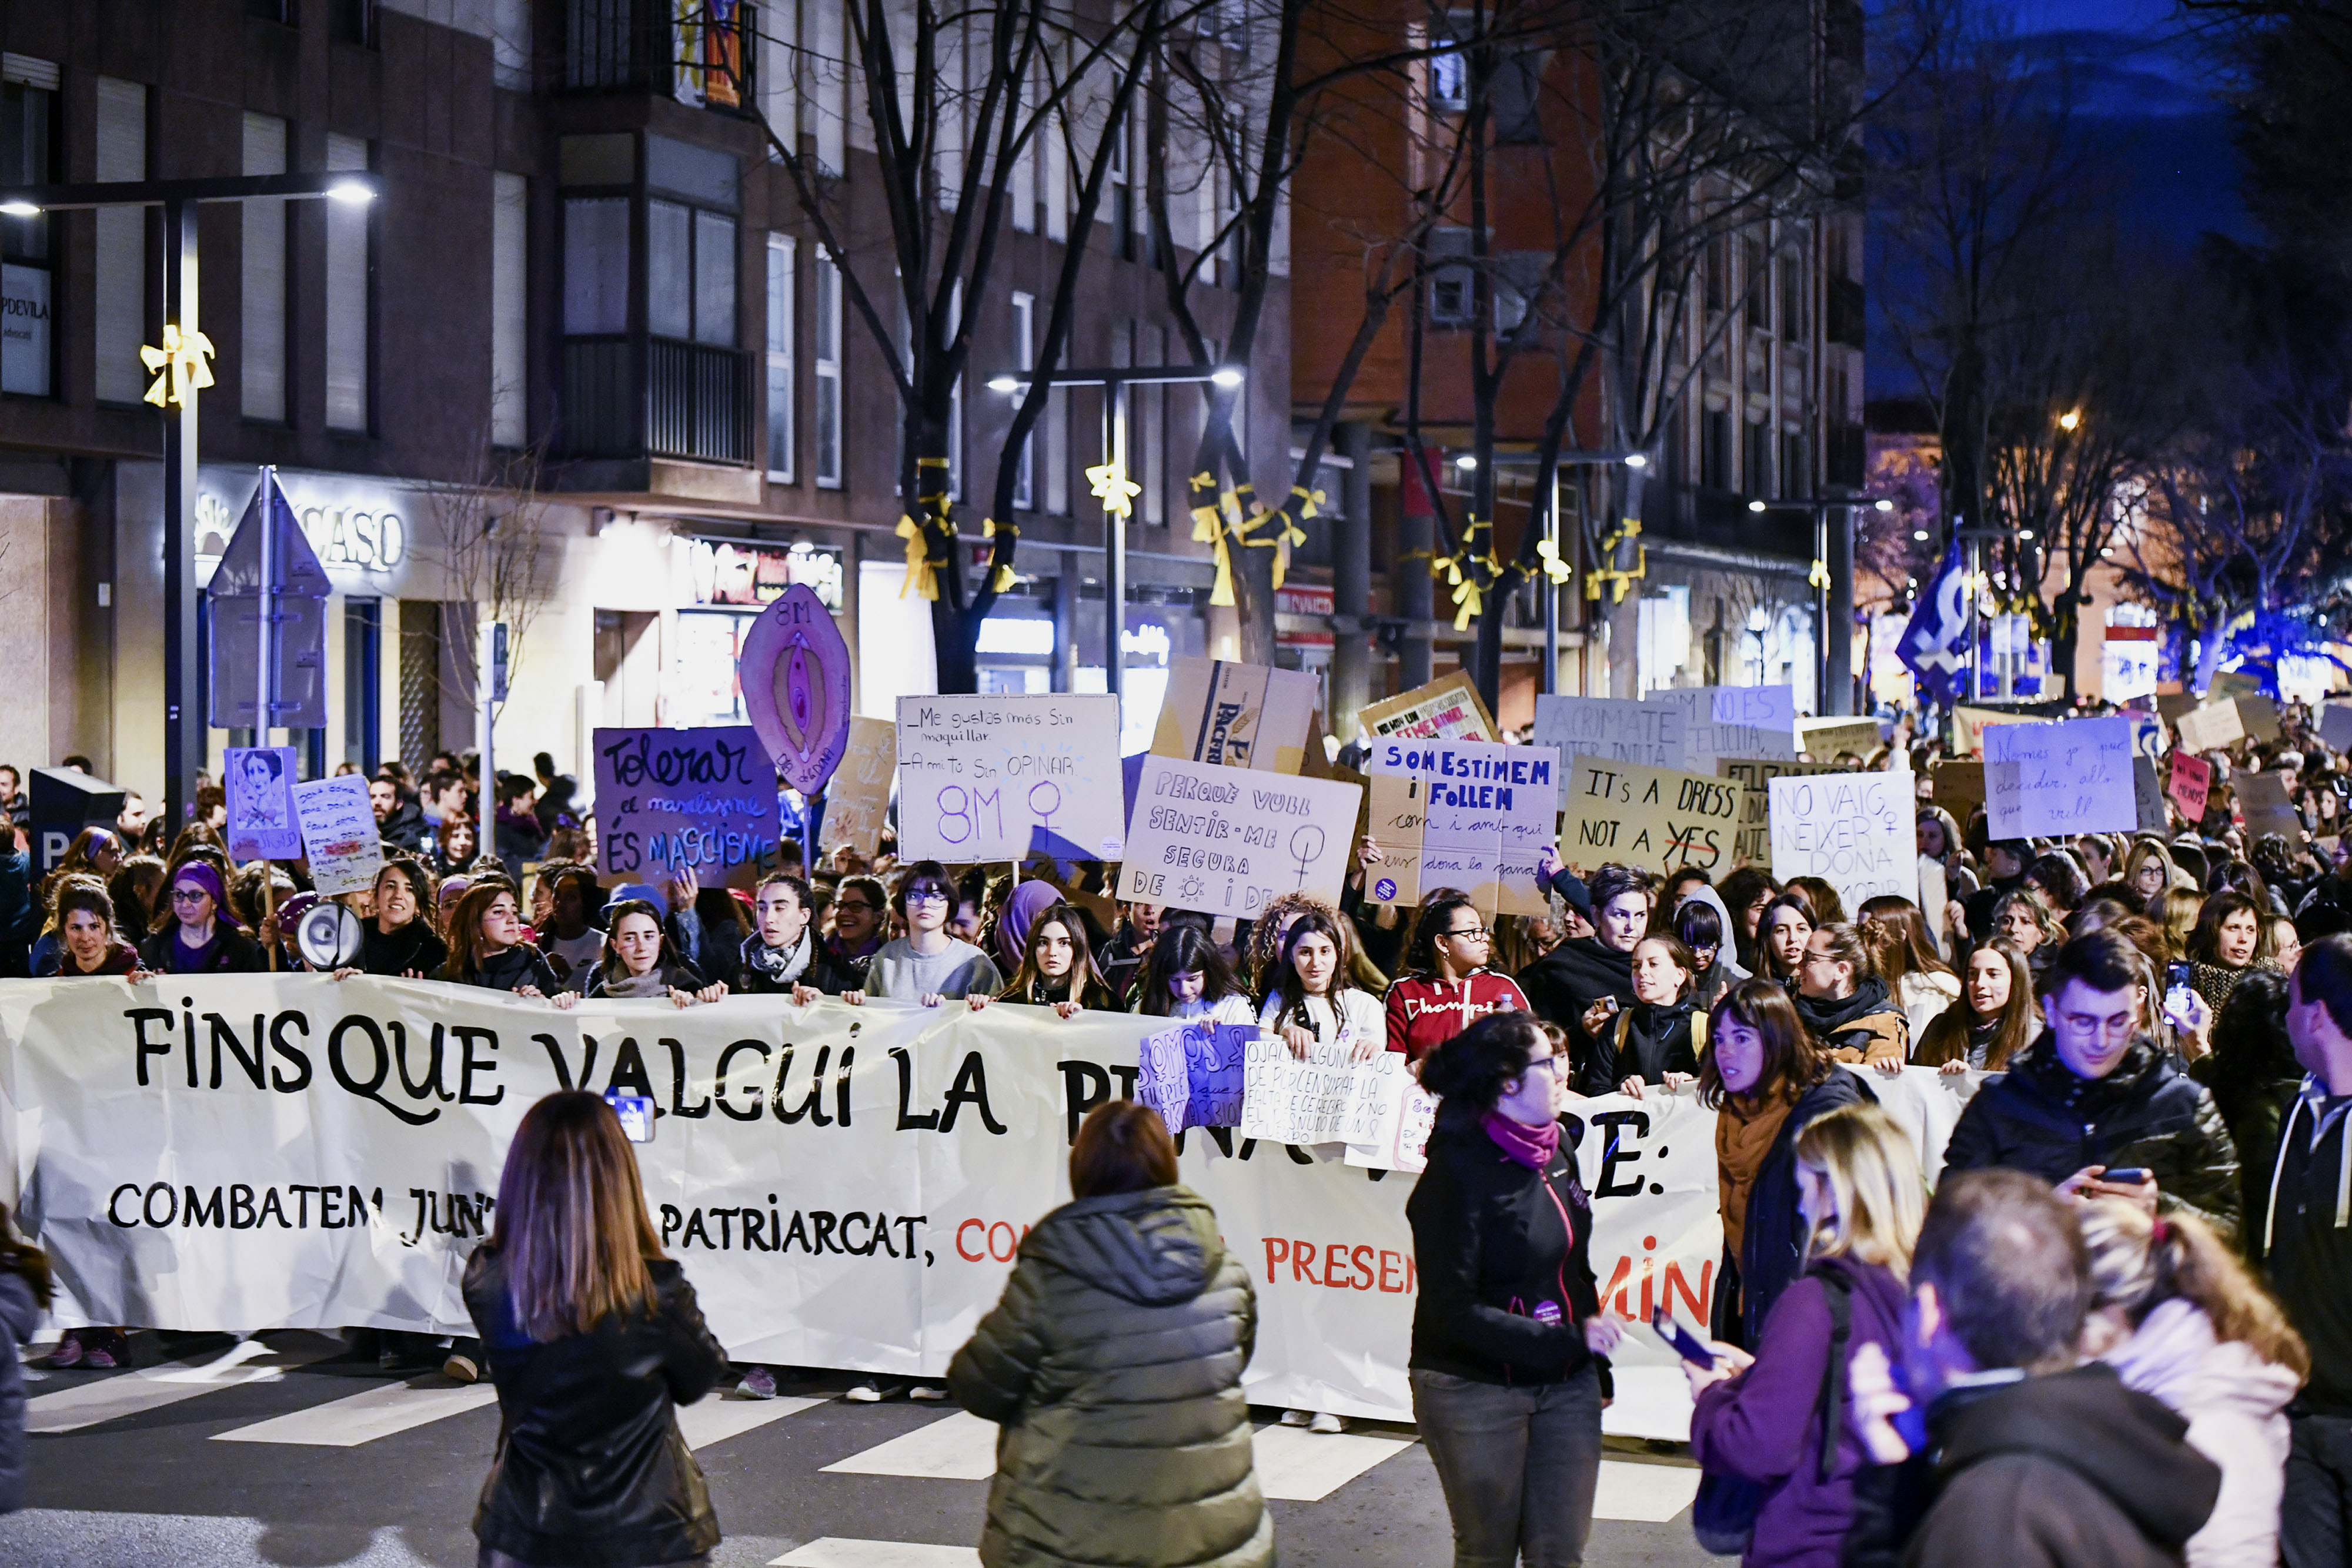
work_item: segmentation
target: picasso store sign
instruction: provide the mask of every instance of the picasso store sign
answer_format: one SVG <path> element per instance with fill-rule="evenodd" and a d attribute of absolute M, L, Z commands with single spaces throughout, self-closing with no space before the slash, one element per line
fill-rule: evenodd
<path fill-rule="evenodd" d="M 415 538 L 404 497 L 375 486 L 280 473 L 280 481 L 311 549 L 332 577 L 344 580 L 353 574 L 380 575 L 400 571 L 409 560 Z M 235 476 L 205 475 L 195 502 L 197 552 L 200 574 L 209 576 L 241 516 L 254 479 L 248 471 L 237 470 Z"/>

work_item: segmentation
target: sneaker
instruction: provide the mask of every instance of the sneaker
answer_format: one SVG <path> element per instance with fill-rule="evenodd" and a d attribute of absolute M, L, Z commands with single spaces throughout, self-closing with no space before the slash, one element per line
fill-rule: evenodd
<path fill-rule="evenodd" d="M 773 1373 L 767 1367 L 754 1365 L 740 1381 L 735 1391 L 738 1397 L 757 1400 L 771 1400 L 777 1397 L 777 1384 Z"/>
<path fill-rule="evenodd" d="M 843 1397 L 851 1402 L 861 1403 L 879 1403 L 886 1397 L 876 1381 L 869 1378 L 855 1383 L 845 1392 Z"/>
<path fill-rule="evenodd" d="M 453 1352 L 444 1361 L 441 1369 L 442 1375 L 458 1383 L 470 1385 L 479 1381 L 479 1368 L 474 1358 L 465 1354 Z"/>
<path fill-rule="evenodd" d="M 1280 1418 L 1280 1425 L 1286 1427 L 1307 1427 L 1312 1418 L 1312 1413 L 1300 1409 L 1286 1409 Z"/>
<path fill-rule="evenodd" d="M 95 1341 L 85 1344 L 81 1363 L 88 1369 L 110 1370 L 130 1365 L 131 1360 L 127 1335 L 120 1330 L 103 1332 L 95 1337 Z"/>
<path fill-rule="evenodd" d="M 909 1397 L 914 1400 L 934 1402 L 947 1400 L 950 1396 L 949 1392 L 944 1385 L 919 1383 L 910 1387 Z"/>
<path fill-rule="evenodd" d="M 51 1368 L 68 1368 L 80 1364 L 84 1356 L 84 1349 L 77 1331 L 67 1331 L 47 1360 Z"/>
<path fill-rule="evenodd" d="M 1310 1432 L 1326 1435 L 1339 1434 L 1346 1430 L 1345 1419 L 1332 1413 L 1319 1412 L 1315 1414 L 1308 1425 Z"/>

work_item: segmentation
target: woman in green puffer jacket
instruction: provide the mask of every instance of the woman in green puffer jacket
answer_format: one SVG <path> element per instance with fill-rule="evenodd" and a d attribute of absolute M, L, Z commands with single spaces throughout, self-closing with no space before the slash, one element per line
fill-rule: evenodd
<path fill-rule="evenodd" d="M 1272 1529 L 1254 1468 L 1251 1420 L 1240 1381 L 1255 1343 L 1255 1296 L 1244 1267 L 1224 1250 L 1211 1207 L 1178 1182 L 1174 1145 L 1158 1113 L 1122 1100 L 1096 1108 L 1082 1124 L 1071 1156 L 1072 1202 L 1047 1214 L 1024 1239 L 1003 1298 L 950 1365 L 948 1385 L 961 1407 L 1003 1427 L 980 1553 L 984 1568 L 1055 1568 L 1117 1562 L 1136 1568 L 1269 1568 L 1275 1561 Z"/>

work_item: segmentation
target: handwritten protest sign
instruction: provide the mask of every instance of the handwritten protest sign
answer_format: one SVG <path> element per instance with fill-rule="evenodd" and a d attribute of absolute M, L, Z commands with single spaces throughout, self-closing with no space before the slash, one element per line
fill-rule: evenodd
<path fill-rule="evenodd" d="M 1304 759 L 1319 694 L 1318 677 L 1310 673 L 1188 656 L 1173 661 L 1150 749 L 1160 754 L 1203 762 L 1297 775 Z"/>
<path fill-rule="evenodd" d="M 1425 782 L 1411 773 L 1383 773 L 1367 777 L 1365 792 L 1366 810 L 1360 832 L 1378 847 L 1381 859 L 1367 868 L 1367 894 L 1372 902 L 1400 908 L 1417 907 L 1424 896 L 1420 870 L 1427 800 Z"/>
<path fill-rule="evenodd" d="M 1255 1025 L 1220 1025 L 1202 1019 L 1164 1030 L 1139 1041 L 1135 1101 L 1159 1111 L 1171 1134 L 1194 1126 L 1234 1126 L 1240 1123 L 1244 1084 L 1244 1062 L 1249 1042 L 1259 1034 Z"/>
<path fill-rule="evenodd" d="M 887 720 L 854 716 L 842 759 L 827 785 L 821 832 L 824 849 L 845 844 L 868 856 L 877 852 L 880 833 L 887 821 L 889 793 L 897 765 L 896 726 Z"/>
<path fill-rule="evenodd" d="M 2162 833 L 2168 831 L 2168 823 L 2164 789 L 2154 759 L 2136 753 L 2132 758 L 2137 820 L 2138 831 Z"/>
<path fill-rule="evenodd" d="M 1048 695 L 904 697 L 898 700 L 897 740 L 899 773 L 900 855 L 957 862 L 1000 862 L 1023 858 L 1034 850 L 1074 860 L 1117 860 L 1122 855 L 1124 792 L 1118 747 L 1120 700 L 1114 695 Z"/>
<path fill-rule="evenodd" d="M 1955 752 L 1973 757 L 1981 753 L 1981 735 L 1984 728 L 2017 722 L 2017 716 L 2005 711 L 1960 706 L 1954 708 Z"/>
<path fill-rule="evenodd" d="M 2305 836 L 2302 822 L 2288 796 L 2284 777 L 2276 773 L 2233 773 L 2232 781 L 2249 840 L 2256 840 L 2268 833 L 2283 834 L 2291 849 L 2300 848 Z"/>
<path fill-rule="evenodd" d="M 1467 672 L 1457 671 L 1406 693 L 1362 707 L 1358 719 L 1366 734 L 1376 739 L 1387 737 L 1497 741 L 1499 735 Z"/>
<path fill-rule="evenodd" d="M 1612 861 L 1669 873 L 1688 865 L 1714 873 L 1732 868 L 1738 825 L 1743 819 L 1746 790 L 1739 783 L 1711 776 L 1587 758 L 1573 762 L 1570 796 L 1562 824 L 1562 853 L 1571 862 L 1588 864 Z"/>
<path fill-rule="evenodd" d="M 1345 1164 L 1362 1168 L 1400 1170 L 1415 1174 L 1426 1166 L 1425 1145 L 1433 1125 L 1439 1102 L 1421 1088 L 1402 1053 L 1383 1051 L 1359 1069 L 1359 1082 L 1347 1113 Z"/>
<path fill-rule="evenodd" d="M 1557 747 L 1565 769 L 1572 767 L 1576 758 L 1589 757 L 1602 761 L 1634 762 L 1655 768 L 1680 769 L 1685 766 L 1685 742 L 1681 708 L 1623 699 L 1544 695 L 1537 696 L 1533 739 L 1536 745 Z M 1566 779 L 1564 776 L 1561 804 L 1566 807 Z"/>
<path fill-rule="evenodd" d="M 368 780 L 353 773 L 294 785 L 293 806 L 316 891 L 325 897 L 370 889 L 383 861 L 381 837 L 369 798 Z"/>
<path fill-rule="evenodd" d="M 1814 875 L 1829 882 L 1849 911 L 1879 894 L 1916 898 L 1915 785 L 1908 771 L 1890 773 L 1837 773 L 1773 779 L 1768 784 L 1773 873 L 1783 881 L 1797 875 Z"/>
<path fill-rule="evenodd" d="M 291 747 L 226 748 L 224 758 L 227 852 L 234 861 L 258 859 L 288 862 L 302 856 L 302 841 L 291 791 L 296 777 L 296 749 Z"/>
<path fill-rule="evenodd" d="M 2174 752 L 2167 791 L 2192 827 L 2201 820 L 2205 811 L 2212 778 L 2212 768 L 2210 763 L 2184 749 Z"/>
<path fill-rule="evenodd" d="M 2194 753 L 2222 749 L 2244 737 L 2246 731 L 2238 706 L 2234 701 L 2210 702 L 2183 715 L 2175 725 L 2180 746 Z"/>
<path fill-rule="evenodd" d="M 640 880 L 691 869 L 705 887 L 749 887 L 779 864 L 780 822 L 775 767 L 753 727 L 742 725 L 693 728 L 596 728 L 593 737 L 600 875 L 610 881 Z"/>
<path fill-rule="evenodd" d="M 1987 730 L 1984 735 L 1986 794 L 1990 830 L 1994 839 L 2063 836 L 2086 832 L 2135 831 L 2138 822 L 2134 780 L 2131 722 L 2118 716 L 2054 722 L 2007 725 Z"/>
<path fill-rule="evenodd" d="M 1288 1145 L 1307 1145 L 1345 1141 L 1350 1101 L 1361 1097 L 1351 1040 L 1319 1041 L 1310 1046 L 1304 1058 L 1295 1056 L 1280 1035 L 1254 1032 L 1244 1056 L 1244 1086 L 1240 1118 L 1241 1136 Z"/>
<path fill-rule="evenodd" d="M 1435 888 L 1451 887 L 1466 893 L 1488 914 L 1539 914 L 1547 905 L 1535 872 L 1540 851 L 1556 837 L 1560 758 L 1553 748 L 1465 741 L 1404 740 L 1390 737 L 1376 742 L 1368 764 L 1372 779 L 1382 781 L 1375 806 L 1383 828 L 1411 857 L 1411 883 L 1391 874 L 1385 862 L 1373 868 L 1369 891 L 1371 902 L 1411 906 Z M 1372 834 L 1386 857 L 1392 840 L 1378 830 Z M 1417 845 L 1405 821 L 1414 815 L 1420 820 Z"/>
<path fill-rule="evenodd" d="M 1932 769 L 1932 804 L 1949 812 L 1964 831 L 1974 810 L 1984 804 L 1986 798 L 1985 769 L 1983 762 L 1949 760 L 1937 763 Z"/>
<path fill-rule="evenodd" d="M 1710 772 L 1720 757 L 1794 761 L 1797 755 L 1794 736 L 1795 716 L 1792 686 L 1785 685 L 1750 687 L 1719 686 L 1666 689 L 1652 693 L 1644 701 L 1647 706 L 1675 710 L 1682 717 L 1685 746 L 1684 768 L 1698 772 Z"/>
<path fill-rule="evenodd" d="M 1716 775 L 1742 786 L 1745 792 L 1732 849 L 1732 864 L 1748 863 L 1769 871 L 1772 868 L 1768 811 L 1769 797 L 1767 786 L 1773 778 L 1811 776 L 1837 770 L 1827 763 L 1730 758 L 1717 758 Z"/>
<path fill-rule="evenodd" d="M 1147 754 L 1140 771 L 1136 802 L 1119 873 L 1118 897 L 1239 918 L 1255 918 L 1266 901 L 1282 893 L 1300 891 L 1337 903 L 1345 875 L 1361 790 L 1353 784 L 1241 770 Z"/>
<path fill-rule="evenodd" d="M 1831 718 L 1801 720 L 1797 724 L 1797 746 L 1814 761 L 1833 762 L 1846 754 L 1864 761 L 1885 743 L 1885 737 L 1875 719 Z"/>

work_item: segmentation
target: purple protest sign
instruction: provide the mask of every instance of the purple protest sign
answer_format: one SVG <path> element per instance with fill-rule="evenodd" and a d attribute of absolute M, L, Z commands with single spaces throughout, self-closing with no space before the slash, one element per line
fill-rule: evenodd
<path fill-rule="evenodd" d="M 852 714 L 849 651 L 829 612 L 811 587 L 795 582 L 767 606 L 745 635 L 738 668 L 739 684 L 748 718 L 786 783 L 806 796 L 819 791 L 839 765 L 846 748 Z"/>

